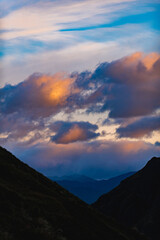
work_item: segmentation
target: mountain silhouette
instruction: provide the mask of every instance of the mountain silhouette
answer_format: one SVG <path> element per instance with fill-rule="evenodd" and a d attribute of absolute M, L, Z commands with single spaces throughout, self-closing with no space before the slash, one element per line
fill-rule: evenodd
<path fill-rule="evenodd" d="M 108 239 L 112 240 L 125 240 L 129 239 L 131 240 L 144 239 L 144 238 L 131 230 L 120 227 L 120 225 L 110 220 L 73 195 L 56 183 L 50 180 L 19 160 L 14 156 L 3 148 L 0 147 L 0 239 L 5 240 L 26 240 L 30 239 L 39 240 L 98 240 L 104 240 Z"/>
<path fill-rule="evenodd" d="M 82 175 L 74 175 L 59 177 L 48 177 L 52 180 L 55 181 L 60 185 L 79 198 L 89 204 L 90 204 L 96 201 L 101 195 L 110 191 L 114 188 L 119 185 L 121 181 L 130 176 L 134 174 L 136 172 L 131 172 L 111 178 L 107 180 L 96 180 L 86 176 Z"/>
<path fill-rule="evenodd" d="M 160 238 L 160 184 L 160 158 L 154 157 L 146 164 L 145 167 L 130 177 L 122 181 L 119 186 L 107 194 L 100 197 L 93 205 L 94 207 L 108 216 L 110 216 L 124 224 L 132 227 L 137 229 L 141 232 L 145 234 L 149 239 L 154 240 L 159 240 Z"/>

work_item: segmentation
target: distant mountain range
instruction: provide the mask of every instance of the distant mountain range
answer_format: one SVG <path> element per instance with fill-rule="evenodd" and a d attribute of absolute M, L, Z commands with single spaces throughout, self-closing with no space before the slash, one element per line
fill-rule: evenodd
<path fill-rule="evenodd" d="M 114 221 L 106 217 L 82 201 L 54 182 L 50 180 L 19 160 L 14 156 L 3 148 L 0 147 L 0 240 L 27 240 L 31 239 L 38 240 L 107 240 L 105 239 L 114 240 L 140 240 L 145 238 L 138 233 L 128 228 L 124 228 Z"/>
<path fill-rule="evenodd" d="M 120 185 L 107 194 L 100 197 L 97 202 L 92 205 L 94 207 L 98 210 L 107 215 L 112 217 L 125 225 L 132 227 L 143 233 L 151 240 L 160 240 L 160 158 L 154 157 L 148 162 L 144 168 L 125 180 L 120 183 Z"/>
<path fill-rule="evenodd" d="M 54 181 L 60 181 L 67 180 L 71 181 L 86 182 L 90 182 L 95 181 L 95 180 L 89 177 L 84 175 L 74 174 L 72 175 L 67 175 L 59 177 L 58 176 L 48 177 L 50 179 Z"/>
<path fill-rule="evenodd" d="M 52 180 L 55 181 L 60 185 L 79 198 L 89 204 L 90 204 L 96 201 L 102 194 L 107 193 L 120 184 L 121 181 L 130 176 L 134 174 L 136 172 L 131 172 L 115 177 L 111 178 L 107 180 L 96 180 L 83 175 L 74 175 L 59 177 L 48 177 Z"/>

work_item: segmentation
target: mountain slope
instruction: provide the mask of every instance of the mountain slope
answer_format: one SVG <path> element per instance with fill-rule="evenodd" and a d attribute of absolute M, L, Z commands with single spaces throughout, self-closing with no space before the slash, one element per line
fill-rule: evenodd
<path fill-rule="evenodd" d="M 93 204 L 94 207 L 107 215 L 112 217 L 125 224 L 133 227 L 144 233 L 151 239 L 157 240 L 160 239 L 160 232 L 159 228 L 160 224 L 160 158 L 154 157 L 148 162 L 144 168 L 132 176 L 121 182 L 119 186 L 107 194 L 104 195 L 99 198 L 98 201 Z"/>
<path fill-rule="evenodd" d="M 60 185 L 79 198 L 89 204 L 90 204 L 96 201 L 102 194 L 107 193 L 120 184 L 121 181 L 130 176 L 134 174 L 134 172 L 130 172 L 107 180 L 97 180 L 81 175 L 65 176 L 60 178 L 54 177 L 48 177 L 52 180 L 55 181 Z"/>
<path fill-rule="evenodd" d="M 39 240 L 97 240 L 104 240 L 108 239 L 113 240 L 132 240 L 143 239 L 135 233 L 128 230 L 123 230 L 119 225 L 112 222 L 94 210 L 89 206 L 71 194 L 56 183 L 53 182 L 23 163 L 6 150 L 0 147 L 0 239 L 5 240 L 26 240 L 30 239 Z"/>

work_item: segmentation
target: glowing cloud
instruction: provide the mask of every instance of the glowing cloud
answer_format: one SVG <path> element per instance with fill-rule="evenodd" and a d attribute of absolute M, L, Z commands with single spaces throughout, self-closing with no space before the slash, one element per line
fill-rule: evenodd
<path fill-rule="evenodd" d="M 0 89 L 1 93 L 0 102 L 2 105 L 2 113 L 5 114 L 13 113 L 17 112 L 21 115 L 25 115 L 26 117 L 37 118 L 42 117 L 46 117 L 58 112 L 69 105 L 66 103 L 70 104 L 67 101 L 68 97 L 77 93 L 78 89 L 73 86 L 74 78 L 69 77 L 61 73 L 59 73 L 52 76 L 47 75 L 35 74 L 31 75 L 28 79 L 14 86 L 8 85 L 2 89 Z"/>
<path fill-rule="evenodd" d="M 94 125 L 88 122 L 66 122 L 58 121 L 60 122 L 56 122 L 51 125 L 50 128 L 51 129 L 57 133 L 51 138 L 53 142 L 57 143 L 58 144 L 66 144 L 78 141 L 84 141 L 92 139 L 97 137 L 101 134 L 94 132 L 98 129 L 98 125 Z"/>

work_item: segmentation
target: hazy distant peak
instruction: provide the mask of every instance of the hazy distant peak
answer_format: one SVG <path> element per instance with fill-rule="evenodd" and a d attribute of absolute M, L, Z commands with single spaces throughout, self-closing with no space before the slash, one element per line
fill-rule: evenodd
<path fill-rule="evenodd" d="M 64 180 L 71 181 L 86 182 L 95 181 L 95 180 L 87 176 L 78 174 L 72 174 L 74 175 L 69 175 L 58 177 L 59 176 L 48 177 L 54 181 L 62 181 Z"/>

